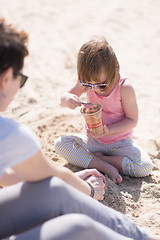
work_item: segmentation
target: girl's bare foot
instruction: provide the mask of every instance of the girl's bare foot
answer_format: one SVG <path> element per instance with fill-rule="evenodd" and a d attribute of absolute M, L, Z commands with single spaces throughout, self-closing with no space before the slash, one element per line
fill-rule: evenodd
<path fill-rule="evenodd" d="M 115 183 L 121 183 L 122 182 L 122 178 L 118 171 L 119 170 L 115 168 L 115 167 L 108 163 L 106 163 L 107 167 L 106 165 L 107 169 L 107 171 L 105 171 L 105 172 L 111 180 Z"/>
<path fill-rule="evenodd" d="M 109 163 L 105 162 L 106 166 L 106 170 L 105 172 L 111 180 L 115 183 L 120 183 L 122 182 L 122 178 L 120 174 L 119 173 L 118 169 Z M 103 158 L 104 156 L 101 152 L 97 152 L 93 154 L 95 155 L 94 156 L 97 158 L 102 160 L 103 162 Z"/>

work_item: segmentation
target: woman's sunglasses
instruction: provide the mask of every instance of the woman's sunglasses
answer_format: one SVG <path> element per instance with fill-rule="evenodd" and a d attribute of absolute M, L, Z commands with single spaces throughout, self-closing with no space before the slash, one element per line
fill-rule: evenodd
<path fill-rule="evenodd" d="M 93 89 L 95 87 L 101 90 L 103 90 L 109 85 L 106 83 L 101 83 L 103 84 L 98 83 L 100 84 L 95 84 L 85 83 L 81 82 L 81 81 L 80 79 L 80 83 L 84 88 L 89 89 Z"/>
<path fill-rule="evenodd" d="M 29 77 L 21 73 L 19 73 L 17 74 L 21 77 L 20 82 L 20 88 L 22 88 L 25 84 L 28 78 Z"/>

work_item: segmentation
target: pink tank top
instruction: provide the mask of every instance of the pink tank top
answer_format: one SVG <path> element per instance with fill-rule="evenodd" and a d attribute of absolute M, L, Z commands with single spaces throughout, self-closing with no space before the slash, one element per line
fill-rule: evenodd
<path fill-rule="evenodd" d="M 121 76 L 119 81 L 109 96 L 105 97 L 103 96 L 99 96 L 95 93 L 93 89 L 91 89 L 87 90 L 87 101 L 89 102 L 101 104 L 103 108 L 102 111 L 103 122 L 106 126 L 119 121 L 123 119 L 125 116 L 121 101 L 120 90 L 120 89 L 124 82 L 127 78 L 125 78 Z M 124 139 L 129 138 L 132 134 L 132 129 L 131 131 L 123 132 L 124 133 L 114 134 L 109 136 L 105 136 L 101 138 L 98 138 L 97 141 L 107 144 L 110 144 L 118 141 Z"/>

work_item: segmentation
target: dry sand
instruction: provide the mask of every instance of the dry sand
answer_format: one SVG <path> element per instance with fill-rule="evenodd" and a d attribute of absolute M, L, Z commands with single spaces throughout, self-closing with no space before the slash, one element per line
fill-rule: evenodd
<path fill-rule="evenodd" d="M 70 165 L 56 154 L 53 148 L 54 141 L 58 136 L 83 131 L 83 119 L 80 113 L 80 109 L 72 110 L 66 109 L 60 106 L 60 97 L 61 93 L 69 89 L 75 82 L 77 78 L 76 73 L 76 56 L 78 51 L 82 44 L 96 35 L 102 35 L 106 37 L 114 49 L 120 62 L 121 72 L 127 76 L 135 87 L 139 106 L 139 122 L 134 132 L 134 140 L 147 151 L 153 160 L 154 168 L 151 175 L 145 178 L 139 179 L 124 177 L 122 184 L 116 185 L 107 178 L 107 188 L 103 203 L 123 212 L 130 217 L 133 221 L 146 228 L 152 233 L 160 234 L 160 123 L 159 119 L 160 113 L 160 74 L 159 67 L 160 45 L 160 13 L 159 15 L 160 4 L 160 0 L 111 0 L 38 0 L 0 0 L 0 15 L 7 18 L 9 22 L 16 24 L 19 29 L 24 28 L 30 35 L 29 47 L 30 51 L 30 56 L 26 62 L 24 72 L 29 75 L 29 80 L 24 89 L 20 90 L 18 95 L 10 106 L 5 115 L 16 119 L 28 125 L 39 136 L 44 152 L 57 164 L 66 166 L 70 168 L 74 171 L 79 169 Z M 84 96 L 81 100 L 85 100 Z"/>

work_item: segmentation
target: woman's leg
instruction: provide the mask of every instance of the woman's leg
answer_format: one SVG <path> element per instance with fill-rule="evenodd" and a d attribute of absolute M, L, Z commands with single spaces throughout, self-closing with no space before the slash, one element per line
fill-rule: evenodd
<path fill-rule="evenodd" d="M 28 183 L 18 184 L 8 188 L 0 190 L 0 221 L 1 225 L 0 230 L 0 238 L 4 238 L 14 234 L 17 234 L 39 225 L 46 221 L 56 217 L 62 215 L 73 213 L 78 213 L 86 215 L 90 217 L 94 220 L 100 223 L 118 233 L 127 237 L 139 240 L 148 240 L 148 236 L 146 232 L 142 229 L 137 226 L 132 222 L 124 215 L 102 204 L 88 196 L 80 192 L 67 184 L 58 178 L 54 177 L 55 178 L 50 178 L 40 182 L 32 183 Z"/>
<path fill-rule="evenodd" d="M 68 214 L 48 221 L 35 228 L 24 233 L 20 234 L 16 236 L 11 236 L 11 237 L 4 240 L 8 240 L 42 240 L 76 240 L 98 240 L 96 239 L 103 240 L 105 239 L 110 240 L 114 240 L 112 239 L 121 240 L 131 240 L 131 238 L 128 238 L 115 232 L 109 228 L 95 221 L 87 216 L 80 214 Z"/>

